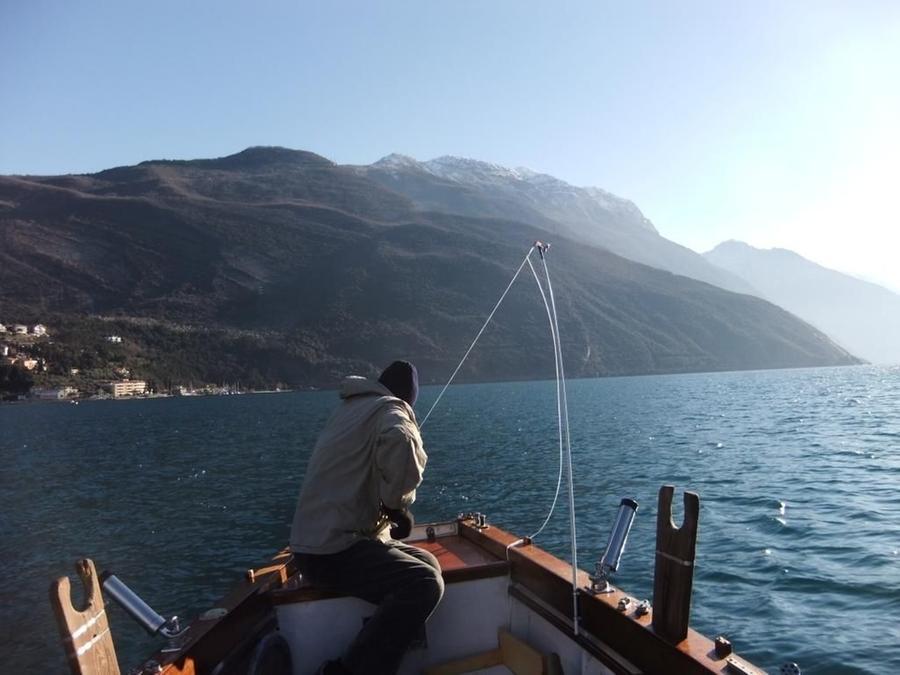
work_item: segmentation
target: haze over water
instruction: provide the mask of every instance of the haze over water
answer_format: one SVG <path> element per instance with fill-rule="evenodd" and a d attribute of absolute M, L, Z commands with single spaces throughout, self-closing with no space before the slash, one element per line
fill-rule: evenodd
<path fill-rule="evenodd" d="M 657 489 L 666 482 L 689 489 L 701 495 L 700 535 L 692 617 L 693 627 L 710 636 L 726 634 L 741 654 L 772 672 L 784 661 L 797 661 L 806 673 L 900 673 L 900 633 L 895 620 L 900 585 L 900 368 L 855 367 L 583 380 L 569 383 L 580 566 L 589 570 L 602 550 L 620 497 L 634 496 L 641 506 L 615 583 L 635 596 L 651 597 Z M 0 407 L 0 496 L 5 512 L 0 524 L 0 561 L 8 572 L 0 581 L 0 626 L 6 636 L 2 665 L 25 672 L 61 672 L 64 661 L 45 590 L 53 578 L 70 571 L 76 558 L 90 555 L 101 569 L 114 570 L 161 613 L 191 618 L 211 605 L 250 567 L 284 546 L 308 452 L 337 398 L 333 392 Z M 552 500 L 558 472 L 554 383 L 534 382 L 451 387 L 423 431 L 430 459 L 415 511 L 418 522 L 451 518 L 461 511 L 483 510 L 492 522 L 524 536 L 538 528 Z M 122 668 L 129 669 L 157 645 L 115 607 L 111 621 Z M 568 558 L 568 517 L 564 493 L 553 519 L 536 543 Z M 438 389 L 426 388 L 417 409 L 422 416 Z"/>

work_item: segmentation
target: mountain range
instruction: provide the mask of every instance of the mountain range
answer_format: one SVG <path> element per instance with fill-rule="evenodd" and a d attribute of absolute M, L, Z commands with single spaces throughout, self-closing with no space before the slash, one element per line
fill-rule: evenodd
<path fill-rule="evenodd" d="M 355 167 L 359 173 L 409 198 L 418 209 L 482 218 L 491 217 L 510 219 L 539 227 L 552 233 L 606 249 L 623 257 L 737 292 L 753 293 L 752 287 L 740 278 L 707 262 L 701 255 L 661 236 L 652 224 L 633 203 L 596 187 L 577 187 L 552 176 L 523 168 L 513 169 L 481 161 L 456 157 L 440 157 L 423 163 L 404 155 L 392 154 L 368 166 Z"/>
<path fill-rule="evenodd" d="M 745 279 L 760 295 L 802 318 L 826 333 L 849 351 L 873 363 L 900 364 L 900 296 L 878 285 L 823 267 L 791 251 L 777 248 L 761 250 L 739 241 L 727 241 L 703 255 L 711 262 Z"/>
<path fill-rule="evenodd" d="M 518 172 L 526 185 L 515 185 L 515 175 L 464 160 L 435 159 L 426 171 L 395 155 L 368 167 L 342 166 L 307 151 L 257 147 L 220 159 L 150 161 L 88 175 L 0 177 L 0 320 L 44 321 L 64 340 L 67 326 L 77 326 L 80 341 L 115 331 L 132 344 L 138 375 L 170 381 L 250 381 L 326 385 L 347 372 L 371 374 L 395 357 L 414 359 L 427 383 L 445 380 L 535 239 L 552 241 L 548 259 L 558 303 L 567 373 L 588 376 L 849 364 L 859 361 L 810 325 L 769 302 L 628 259 L 600 240 L 653 241 L 657 251 L 672 250 L 676 268 L 682 248 L 663 239 L 634 205 L 599 190 L 573 188 L 541 174 Z M 533 281 L 523 274 L 460 375 L 469 381 L 552 377 L 554 365 L 546 315 Z M 685 256 L 702 275 L 716 268 L 699 256 Z"/>

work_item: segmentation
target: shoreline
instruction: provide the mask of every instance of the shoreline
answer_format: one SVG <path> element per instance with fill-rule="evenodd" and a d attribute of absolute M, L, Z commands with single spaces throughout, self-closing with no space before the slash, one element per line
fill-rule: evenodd
<path fill-rule="evenodd" d="M 0 405 L 47 404 L 55 405 L 64 404 L 78 404 L 86 402 L 111 401 L 123 401 L 146 400 L 178 398 L 223 397 L 243 395 L 291 393 L 302 390 L 292 389 L 275 389 L 273 390 L 254 390 L 235 392 L 196 392 L 185 394 L 172 394 L 166 393 L 143 395 L 123 396 L 119 397 L 105 396 L 78 397 L 58 399 L 24 398 L 13 400 L 0 400 Z M 310 392 L 317 389 L 309 389 Z"/>

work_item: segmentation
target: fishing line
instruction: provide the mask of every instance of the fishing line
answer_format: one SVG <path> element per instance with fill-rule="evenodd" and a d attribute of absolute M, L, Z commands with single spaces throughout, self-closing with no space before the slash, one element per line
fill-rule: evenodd
<path fill-rule="evenodd" d="M 557 350 L 556 333 L 550 308 L 542 285 L 529 258 L 528 264 L 539 290 L 548 317 L 553 345 L 556 382 L 559 448 L 559 468 L 558 479 L 554 498 L 549 511 L 544 521 L 535 533 L 528 537 L 533 540 L 542 532 L 551 519 L 557 503 L 561 488 L 564 461 L 563 452 L 563 447 L 562 405 L 560 385 L 559 354 Z"/>
<path fill-rule="evenodd" d="M 527 263 L 538 286 L 548 317 L 553 345 L 557 387 L 557 404 L 560 456 L 560 466 L 556 492 L 548 515 L 536 533 L 528 539 L 532 539 L 542 532 L 551 518 L 558 500 L 561 487 L 563 456 L 567 467 L 571 539 L 571 554 L 573 605 L 573 630 L 575 635 L 579 635 L 576 528 L 574 506 L 574 484 L 565 377 L 555 298 L 545 255 L 546 250 L 550 247 L 536 241 L 530 248 L 507 286 L 446 383 L 423 419 L 419 427 L 423 427 L 451 384 L 526 264 Z M 529 257 L 535 248 L 539 249 L 547 287 L 546 294 Z M 507 557 L 509 549 L 521 542 L 517 541 L 507 547 Z M 547 294 L 550 300 L 548 305 Z"/>
<path fill-rule="evenodd" d="M 571 540 L 573 611 L 573 629 L 575 636 L 579 634 L 577 562 L 577 550 L 572 459 L 565 378 L 561 347 L 559 336 L 558 318 L 553 290 L 546 259 L 542 248 L 541 257 L 548 289 L 553 318 L 554 332 L 554 338 L 558 360 L 562 415 L 565 434 L 566 460 L 567 465 Z"/>
<path fill-rule="evenodd" d="M 513 277 L 495 305 L 471 344 L 463 356 L 461 360 L 420 424 L 419 429 L 423 428 L 429 417 L 443 396 L 479 339 L 512 286 L 516 280 L 535 247 L 533 244 L 516 271 Z"/>

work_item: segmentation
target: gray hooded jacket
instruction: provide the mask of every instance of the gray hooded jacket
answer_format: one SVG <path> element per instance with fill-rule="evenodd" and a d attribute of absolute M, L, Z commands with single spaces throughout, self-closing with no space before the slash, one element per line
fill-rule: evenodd
<path fill-rule="evenodd" d="M 291 529 L 290 548 L 297 553 L 328 554 L 344 550 L 361 538 L 389 539 L 389 524 L 381 517 L 380 504 L 396 509 L 408 507 L 415 500 L 415 490 L 421 482 L 427 458 L 412 408 L 378 382 L 358 377 L 347 377 L 342 383 L 340 394 L 342 402 L 329 419 L 312 452 L 300 493 Z"/>

